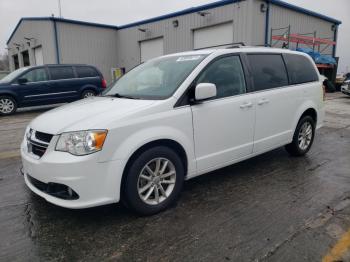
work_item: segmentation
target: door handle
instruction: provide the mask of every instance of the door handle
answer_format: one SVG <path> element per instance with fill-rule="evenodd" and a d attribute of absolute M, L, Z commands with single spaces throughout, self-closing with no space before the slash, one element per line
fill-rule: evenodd
<path fill-rule="evenodd" d="M 265 98 L 262 98 L 262 99 L 258 101 L 258 105 L 261 105 L 269 103 L 269 100 Z"/>
<path fill-rule="evenodd" d="M 247 108 L 251 108 L 253 105 L 253 103 L 251 102 L 246 102 L 240 105 L 241 110 L 242 109 Z"/>

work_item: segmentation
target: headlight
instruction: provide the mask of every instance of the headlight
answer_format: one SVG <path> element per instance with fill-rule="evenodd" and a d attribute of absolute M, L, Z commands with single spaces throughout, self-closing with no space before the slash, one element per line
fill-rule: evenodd
<path fill-rule="evenodd" d="M 107 134 L 107 130 L 91 130 L 87 131 L 82 131 L 62 133 L 60 136 L 56 145 L 56 151 L 68 152 L 74 155 L 85 155 L 93 153 L 102 150 L 103 145 Z"/>
<path fill-rule="evenodd" d="M 28 126 L 27 126 L 25 131 L 24 138 L 26 138 L 28 141 L 30 138 L 32 133 L 32 129 Z"/>

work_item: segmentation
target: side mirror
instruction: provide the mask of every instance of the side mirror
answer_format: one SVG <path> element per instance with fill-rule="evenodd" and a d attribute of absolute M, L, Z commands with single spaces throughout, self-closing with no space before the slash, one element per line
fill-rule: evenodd
<path fill-rule="evenodd" d="M 200 101 L 215 97 L 217 94 L 217 92 L 216 85 L 211 83 L 201 83 L 197 85 L 195 89 L 195 99 L 196 101 Z"/>
<path fill-rule="evenodd" d="M 24 84 L 28 82 L 29 81 L 25 78 L 20 78 L 17 80 L 18 84 Z"/>

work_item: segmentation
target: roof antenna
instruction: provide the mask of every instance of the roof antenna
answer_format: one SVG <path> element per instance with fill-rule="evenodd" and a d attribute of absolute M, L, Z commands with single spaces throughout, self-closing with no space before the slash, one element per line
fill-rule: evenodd
<path fill-rule="evenodd" d="M 62 18 L 62 13 L 61 4 L 61 0 L 58 0 L 58 4 L 59 14 L 59 18 Z"/>

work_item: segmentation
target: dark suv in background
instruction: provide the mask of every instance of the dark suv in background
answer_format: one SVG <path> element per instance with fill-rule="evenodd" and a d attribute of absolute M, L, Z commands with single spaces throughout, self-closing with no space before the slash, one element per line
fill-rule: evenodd
<path fill-rule="evenodd" d="M 14 113 L 18 107 L 23 107 L 36 106 L 60 103 L 71 102 L 79 99 L 97 95 L 101 93 L 106 87 L 106 82 L 101 73 L 97 68 L 89 65 L 75 65 L 61 64 L 59 65 L 49 65 L 29 67 L 24 67 L 16 70 L 0 80 L 0 115 L 8 115 Z"/>

